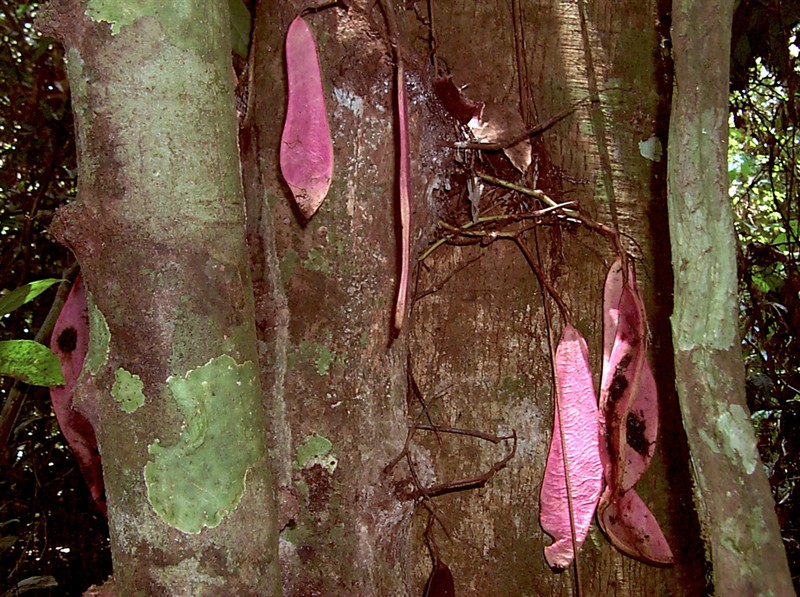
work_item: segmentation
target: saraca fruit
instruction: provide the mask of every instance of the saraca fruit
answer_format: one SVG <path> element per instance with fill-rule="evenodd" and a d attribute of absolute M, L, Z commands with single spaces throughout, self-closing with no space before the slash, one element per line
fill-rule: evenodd
<path fill-rule="evenodd" d="M 658 410 L 656 384 L 647 359 L 647 327 L 645 310 L 632 268 L 626 272 L 622 260 L 617 258 L 608 273 L 604 293 L 604 349 L 600 399 L 600 421 L 602 433 L 601 452 L 606 486 L 598 507 L 599 523 L 611 542 L 623 553 L 650 564 L 665 565 L 673 563 L 673 554 L 654 516 L 633 488 L 649 466 L 654 453 L 658 426 Z"/>
<path fill-rule="evenodd" d="M 54 326 L 51 343 L 51 348 L 59 359 L 65 383 L 50 389 L 51 401 L 61 431 L 75 455 L 82 474 L 99 509 L 106 514 L 106 506 L 101 461 L 94 429 L 90 420 L 91 414 L 77 411 L 74 407 L 73 400 L 74 388 L 83 367 L 89 345 L 89 328 L 87 300 L 82 278 L 78 275 Z"/>
<path fill-rule="evenodd" d="M 306 23 L 300 16 L 293 20 L 286 35 L 286 60 L 288 79 L 288 100 L 286 118 L 280 145 L 280 165 L 282 174 L 288 185 L 299 209 L 306 219 L 310 219 L 322 204 L 331 184 L 333 169 L 333 148 L 326 113 L 320 66 L 314 39 Z"/>
<path fill-rule="evenodd" d="M 597 403 L 589 364 L 587 343 L 575 327 L 567 324 L 558 345 L 555 356 L 556 402 L 553 433 L 540 496 L 540 522 L 544 530 L 554 538 L 554 542 L 545 548 L 545 557 L 551 567 L 561 569 L 568 567 L 587 535 L 602 488 L 603 471 L 599 451 L 600 444 Z"/>

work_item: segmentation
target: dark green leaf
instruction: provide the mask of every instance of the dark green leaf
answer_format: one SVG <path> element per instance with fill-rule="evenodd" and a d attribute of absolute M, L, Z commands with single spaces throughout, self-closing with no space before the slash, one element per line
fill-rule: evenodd
<path fill-rule="evenodd" d="M 13 535 L 6 536 L 0 536 L 0 553 L 2 553 L 12 546 L 18 541 L 18 537 Z"/>
<path fill-rule="evenodd" d="M 232 50 L 244 58 L 247 57 L 250 38 L 251 26 L 251 15 L 243 0 L 229 0 Z"/>
<path fill-rule="evenodd" d="M 0 317 L 15 310 L 22 305 L 32 300 L 47 289 L 53 285 L 61 282 L 63 280 L 51 278 L 37 281 L 26 284 L 17 288 L 0 298 Z"/>
<path fill-rule="evenodd" d="M 7 375 L 33 385 L 48 386 L 60 385 L 64 383 L 60 364 L 55 354 L 47 347 L 39 343 L 29 340 L 11 340 L 0 342 L 0 375 Z"/>

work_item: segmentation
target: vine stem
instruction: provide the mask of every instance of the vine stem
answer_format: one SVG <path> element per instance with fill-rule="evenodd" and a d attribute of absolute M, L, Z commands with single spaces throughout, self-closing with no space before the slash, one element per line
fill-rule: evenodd
<path fill-rule="evenodd" d="M 397 293 L 393 322 L 395 333 L 399 333 L 402 328 L 407 310 L 410 269 L 410 201 L 409 188 L 410 166 L 408 135 L 408 112 L 404 68 L 400 44 L 400 32 L 395 13 L 388 0 L 379 0 L 379 4 L 384 15 L 395 62 L 397 124 L 398 172 L 397 176 L 401 242 L 401 270 Z"/>
<path fill-rule="evenodd" d="M 566 439 L 564 433 L 564 420 L 561 405 L 561 399 L 556 372 L 556 354 L 550 314 L 545 293 L 542 293 L 542 299 L 548 338 L 548 345 L 550 353 L 551 373 L 554 382 L 555 414 L 558 420 L 560 440 L 564 470 L 564 476 L 573 552 L 573 566 L 575 577 L 575 593 L 577 597 L 582 597 L 583 593 L 577 545 L 577 533 L 569 470 L 569 464 Z M 532 268 L 535 266 L 540 285 L 545 288 L 554 299 L 559 307 L 562 318 L 565 322 L 569 321 L 568 314 L 565 307 L 541 274 L 541 256 L 539 248 L 538 231 L 534 230 L 534 236 L 536 248 L 537 263 L 535 265 L 531 254 L 520 240 L 518 244 Z"/>

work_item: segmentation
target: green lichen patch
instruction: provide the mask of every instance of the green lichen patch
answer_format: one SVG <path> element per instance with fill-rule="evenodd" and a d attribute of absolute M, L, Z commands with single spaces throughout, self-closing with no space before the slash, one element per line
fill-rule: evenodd
<path fill-rule="evenodd" d="M 318 234 L 324 234 L 325 244 L 309 249 L 307 257 L 303 262 L 303 267 L 308 270 L 328 274 L 332 274 L 335 269 L 340 269 L 342 257 L 344 253 L 344 245 L 334 232 L 324 227 L 320 227 L 317 231 Z"/>
<path fill-rule="evenodd" d="M 145 466 L 145 478 L 149 500 L 156 512 L 170 525 L 186 533 L 199 533 L 204 526 L 211 528 L 218 526 L 225 515 L 237 506 L 244 492 L 246 475 L 258 458 L 262 447 L 257 423 L 262 418 L 254 415 L 254 409 L 259 408 L 259 390 L 256 366 L 250 361 L 239 365 L 230 355 L 222 355 L 180 377 L 169 377 L 167 384 L 185 421 L 179 439 L 175 445 L 164 447 L 157 439 L 148 449 L 156 459 Z"/>
<path fill-rule="evenodd" d="M 295 366 L 299 363 L 313 363 L 314 369 L 320 377 L 328 376 L 333 365 L 345 366 L 347 360 L 348 352 L 337 352 L 322 344 L 310 342 L 302 341 L 290 358 L 290 365 Z M 329 342 L 332 338 L 332 334 L 328 333 L 326 336 Z"/>
<path fill-rule="evenodd" d="M 295 460 L 293 464 L 296 469 L 308 468 L 318 464 L 327 470 L 332 474 L 335 470 L 338 463 L 338 460 L 332 452 L 333 443 L 330 440 L 322 436 L 315 434 L 308 436 L 302 444 L 297 448 Z"/>
<path fill-rule="evenodd" d="M 307 259 L 303 262 L 303 266 L 308 270 L 321 272 L 327 274 L 331 274 L 333 271 L 333 265 L 326 255 L 324 249 L 320 247 L 314 247 L 309 250 Z"/>
<path fill-rule="evenodd" d="M 227 5 L 213 9 L 194 0 L 174 0 L 168 3 L 161 0 L 88 0 L 85 14 L 97 22 L 106 22 L 110 24 L 112 35 L 118 35 L 123 28 L 144 17 L 151 17 L 160 23 L 171 43 L 179 47 L 201 51 L 205 50 L 209 39 L 223 39 L 229 32 L 229 9 Z M 201 29 L 207 31 L 212 28 L 219 29 L 216 34 L 205 37 L 205 48 L 203 44 L 204 35 L 196 29 Z M 228 19 L 222 20 L 223 15 Z"/>
<path fill-rule="evenodd" d="M 504 396 L 508 398 L 518 398 L 526 395 L 526 379 L 521 375 L 507 375 L 502 377 L 496 387 L 496 391 L 500 396 Z"/>
<path fill-rule="evenodd" d="M 138 375 L 132 374 L 123 368 L 118 368 L 115 372 L 115 380 L 112 386 L 111 393 L 113 398 L 117 401 L 124 412 L 129 413 L 133 413 L 144 404 L 145 398 L 143 392 L 143 383 Z"/>
<path fill-rule="evenodd" d="M 326 347 L 322 346 L 319 351 L 319 353 L 315 361 L 316 370 L 320 376 L 328 375 L 331 365 L 336 361 L 336 353 Z"/>
<path fill-rule="evenodd" d="M 70 93 L 75 96 L 85 99 L 87 92 L 87 84 L 83 72 L 84 62 L 78 49 L 74 47 L 70 47 L 67 52 L 65 58 L 70 84 Z"/>
<path fill-rule="evenodd" d="M 202 586 L 207 587 L 217 587 L 218 591 L 223 592 L 226 584 L 226 578 L 219 576 L 215 576 L 208 573 L 205 566 L 195 558 L 188 558 L 175 565 L 154 569 L 154 576 L 158 581 L 167 594 L 178 595 L 186 593 L 188 587 Z"/>
<path fill-rule="evenodd" d="M 288 526 L 281 531 L 280 535 L 282 539 L 294 545 L 299 545 L 307 541 L 311 534 L 306 527 L 298 525 L 293 526 Z"/>
<path fill-rule="evenodd" d="M 727 411 L 721 413 L 716 420 L 717 436 L 725 439 L 723 449 L 728 457 L 742 467 L 748 475 L 754 472 L 758 463 L 758 457 L 753 429 L 748 415 L 740 405 L 730 405 Z"/>
<path fill-rule="evenodd" d="M 298 254 L 293 250 L 289 249 L 284 254 L 280 261 L 279 266 L 280 273 L 283 286 L 286 287 L 291 279 L 298 264 L 299 260 Z"/>
<path fill-rule="evenodd" d="M 106 321 L 102 313 L 97 307 L 92 298 L 91 294 L 87 292 L 88 313 L 90 328 L 90 336 L 87 354 L 85 361 L 85 368 L 95 376 L 105 364 L 109 353 L 110 337 L 110 332 Z"/>

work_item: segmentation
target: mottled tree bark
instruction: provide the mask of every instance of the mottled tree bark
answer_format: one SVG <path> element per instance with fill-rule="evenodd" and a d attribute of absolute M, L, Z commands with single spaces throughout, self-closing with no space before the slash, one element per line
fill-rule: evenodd
<path fill-rule="evenodd" d="M 271 427 L 271 455 L 281 511 L 280 547 L 285 595 L 407 595 L 405 570 L 409 523 L 415 504 L 398 496 L 395 476 L 382 473 L 385 466 L 402 448 L 406 436 L 405 393 L 406 338 L 391 341 L 391 316 L 397 266 L 397 241 L 395 235 L 392 70 L 380 12 L 370 13 L 358 2 L 348 14 L 334 9 L 305 17 L 318 42 L 335 160 L 333 182 L 324 205 L 308 224 L 290 206 L 292 196 L 277 171 L 279 143 L 285 107 L 284 36 L 289 23 L 300 11 L 301 3 L 260 2 L 257 11 L 250 99 L 242 139 L 248 210 L 248 226 L 256 272 L 257 321 L 264 343 L 262 379 Z M 418 210 L 424 213 L 422 178 L 414 181 Z M 422 102 L 414 117 L 418 132 L 427 109 Z"/>
<path fill-rule="evenodd" d="M 732 212 L 728 196 L 727 155 L 730 34 L 734 2 L 723 0 L 700 0 L 674 3 L 673 40 L 675 63 L 675 88 L 670 129 L 669 210 L 675 302 L 672 324 L 678 392 L 691 451 L 696 488 L 695 499 L 712 569 L 714 589 L 718 595 L 753 594 L 790 595 L 794 593 L 767 479 L 761 464 L 745 398 L 744 371 L 738 329 L 736 246 Z M 715 27 L 705 27 L 713 19 Z"/>
<path fill-rule="evenodd" d="M 90 301 L 91 343 L 75 401 L 95 425 L 103 461 L 115 579 L 104 589 L 116 595 L 269 595 L 278 592 L 277 546 L 270 470 L 264 444 L 265 421 L 257 368 L 258 360 L 237 145 L 227 3 L 185 1 L 176 6 L 137 2 L 87 2 L 64 0 L 50 3 L 43 25 L 66 45 L 73 107 L 76 116 L 80 199 L 59 211 L 51 231 L 71 248 L 81 265 Z"/>
<path fill-rule="evenodd" d="M 529 85 L 535 106 L 535 122 L 544 122 L 582 98 L 594 99 L 534 141 L 535 185 L 558 201 L 575 201 L 597 220 L 623 232 L 625 248 L 636 258 L 638 274 L 647 297 L 652 349 L 649 358 L 658 381 L 661 416 L 660 440 L 653 465 L 638 486 L 660 523 L 678 559 L 674 568 L 653 568 L 618 554 L 595 527 L 580 554 L 583 591 L 591 595 L 626 594 L 703 594 L 702 548 L 691 506 L 687 451 L 674 393 L 667 319 L 670 307 L 670 282 L 665 206 L 665 147 L 669 104 L 669 62 L 661 50 L 664 31 L 657 28 L 663 8 L 654 3 L 520 3 Z M 520 440 L 516 457 L 485 489 L 451 495 L 434 501 L 453 538 L 436 526 L 435 537 L 458 582 L 467 593 L 484 595 L 571 594 L 575 587 L 573 574 L 552 575 L 541 553 L 550 540 L 538 525 L 539 493 L 553 421 L 552 380 L 547 320 L 538 283 L 514 245 L 496 243 L 488 247 L 442 248 L 426 260 L 420 290 L 440 286 L 439 281 L 475 257 L 484 255 L 435 292 L 416 303 L 411 347 L 414 372 L 428 399 L 444 393 L 432 409 L 438 423 L 495 433 L 515 429 Z M 515 55 L 513 10 L 504 2 L 436 4 L 438 52 L 471 97 L 503 104 L 520 112 L 519 67 Z M 573 322 L 588 338 L 594 374 L 599 379 L 602 331 L 601 299 L 603 278 L 614 254 L 607 240 L 580 227 L 541 228 L 537 239 L 545 274 L 571 309 Z M 502 449 L 476 440 L 444 436 L 441 445 L 431 436 L 418 450 L 419 467 L 432 460 L 437 481 L 471 476 L 502 456 Z M 550 302 L 550 328 L 556 341 L 565 325 Z M 418 583 L 430 564 L 424 548 L 417 559 Z M 529 235 L 527 242 L 533 251 L 537 241 Z M 423 511 L 417 530 L 428 520 Z"/>

